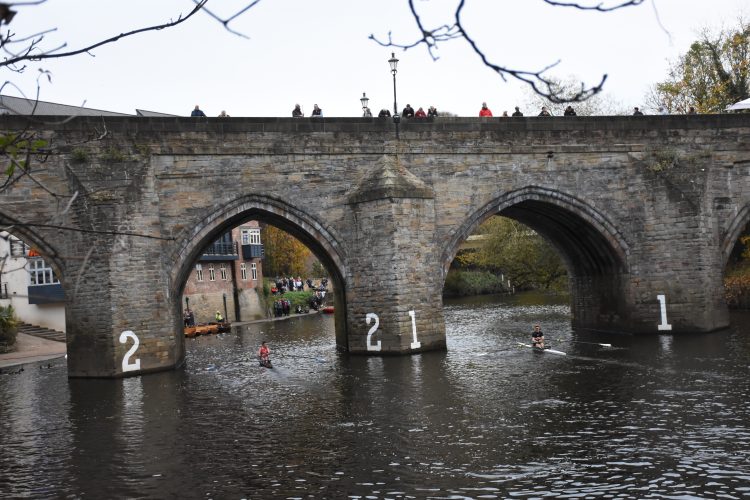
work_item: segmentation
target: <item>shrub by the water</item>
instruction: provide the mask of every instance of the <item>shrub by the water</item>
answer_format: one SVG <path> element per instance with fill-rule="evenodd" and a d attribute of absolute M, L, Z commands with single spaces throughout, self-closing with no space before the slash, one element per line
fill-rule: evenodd
<path fill-rule="evenodd" d="M 10 305 L 6 307 L 0 306 L 0 353 L 9 352 L 15 349 L 15 346 L 17 334 L 17 326 L 18 322 L 14 314 L 14 309 Z"/>
<path fill-rule="evenodd" d="M 499 277 L 488 271 L 467 271 L 450 269 L 446 278 L 445 286 L 443 292 L 443 296 L 466 296 L 488 294 L 501 293 L 507 291 L 507 287 L 503 286 L 503 280 Z"/>

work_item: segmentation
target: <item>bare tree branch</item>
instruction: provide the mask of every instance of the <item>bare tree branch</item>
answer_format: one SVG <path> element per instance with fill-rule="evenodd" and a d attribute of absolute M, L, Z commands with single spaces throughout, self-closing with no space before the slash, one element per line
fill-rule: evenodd
<path fill-rule="evenodd" d="M 38 61 L 48 59 L 67 57 L 84 53 L 88 53 L 92 50 L 101 46 L 115 42 L 123 38 L 129 37 L 141 33 L 151 31 L 156 31 L 175 26 L 180 24 L 186 21 L 203 8 L 208 0 L 200 0 L 192 11 L 184 17 L 180 15 L 177 20 L 162 24 L 138 29 L 123 33 L 83 48 L 67 52 L 56 53 L 48 51 L 43 53 L 37 54 L 33 53 L 33 47 L 29 47 L 23 54 L 0 62 L 0 67 L 12 66 L 20 62 L 27 61 Z M 31 45 L 35 47 L 36 43 Z"/>
<path fill-rule="evenodd" d="M 231 22 L 257 4 L 262 0 L 254 0 L 234 14 L 229 17 L 225 19 L 222 18 L 211 11 L 204 7 L 203 6 L 203 11 L 223 25 L 226 30 L 238 36 L 245 38 L 249 38 L 249 37 L 241 33 L 234 30 L 229 27 L 229 23 Z M 193 0 L 195 4 L 199 4 L 202 0 Z"/>
<path fill-rule="evenodd" d="M 631 6 L 637 6 L 643 3 L 646 0 L 636 0 L 624 1 L 618 4 L 610 6 L 606 6 L 603 2 L 593 6 L 582 5 L 577 2 L 561 2 L 553 0 L 542 0 L 546 3 L 553 6 L 566 7 L 570 7 L 581 10 L 588 10 L 602 12 L 609 12 Z"/>
<path fill-rule="evenodd" d="M 467 0 L 460 0 L 455 12 L 454 24 L 444 24 L 432 29 L 426 28 L 416 8 L 413 0 L 408 0 L 410 10 L 421 36 L 411 43 L 394 43 L 390 31 L 386 40 L 382 40 L 372 34 L 368 37 L 383 47 L 393 47 L 407 50 L 422 45 L 426 47 L 433 60 L 438 59 L 434 52 L 438 47 L 438 43 L 458 39 L 464 39 L 484 64 L 498 74 L 505 82 L 509 78 L 517 79 L 529 85 L 539 95 L 555 103 L 581 102 L 600 92 L 607 78 L 606 73 L 597 84 L 588 88 L 582 83 L 579 91 L 572 94 L 564 95 L 560 94 L 555 87 L 555 80 L 546 77 L 545 73 L 559 64 L 559 60 L 546 66 L 538 71 L 520 70 L 511 68 L 492 62 L 478 45 L 462 24 L 461 15 Z M 577 2 L 561 2 L 554 0 L 542 0 L 548 4 L 554 6 L 575 8 L 581 10 L 608 12 L 628 7 L 641 5 L 645 0 L 635 0 L 621 1 L 615 5 L 607 6 L 603 3 L 587 6 Z"/>
<path fill-rule="evenodd" d="M 111 231 L 87 229 L 51 224 L 14 222 L 12 223 L 8 222 L 9 226 L 5 227 L 0 227 L 0 231 L 6 231 L 11 232 L 13 227 L 31 227 L 51 229 L 91 234 L 99 234 L 119 236 L 129 236 L 167 241 L 174 241 L 175 237 L 165 237 L 157 236 L 141 233 L 122 231 Z M 0 221 L 4 220 L 3 219 L 2 215 L 0 215 Z"/>

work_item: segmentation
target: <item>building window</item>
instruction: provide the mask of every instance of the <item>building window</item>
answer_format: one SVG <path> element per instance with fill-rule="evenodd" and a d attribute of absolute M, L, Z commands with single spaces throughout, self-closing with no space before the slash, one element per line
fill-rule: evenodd
<path fill-rule="evenodd" d="M 10 249 L 11 257 L 26 257 L 29 250 L 29 246 L 22 241 L 12 237 L 10 239 Z"/>
<path fill-rule="evenodd" d="M 225 281 L 227 280 L 227 270 L 226 265 L 222 264 L 220 267 L 220 269 L 221 279 Z"/>
<path fill-rule="evenodd" d="M 203 274 L 202 265 L 200 264 L 196 264 L 195 269 L 196 267 L 196 279 L 198 282 L 202 282 L 203 280 Z"/>
<path fill-rule="evenodd" d="M 28 261 L 30 280 L 30 285 L 46 285 L 59 283 L 59 281 L 52 270 L 42 258 L 33 258 Z"/>
<path fill-rule="evenodd" d="M 257 281 L 257 264 L 255 263 L 251 263 L 251 270 L 252 280 Z"/>
<path fill-rule="evenodd" d="M 242 245 L 257 245 L 261 244 L 260 233 L 260 228 L 255 228 L 251 229 L 241 229 L 241 241 Z"/>
<path fill-rule="evenodd" d="M 247 280 L 247 267 L 245 263 L 244 262 L 240 264 L 241 279 L 244 281 Z"/>
<path fill-rule="evenodd" d="M 211 281 L 215 281 L 216 276 L 215 275 L 215 271 L 214 266 L 213 264 L 209 264 L 209 280 Z"/>

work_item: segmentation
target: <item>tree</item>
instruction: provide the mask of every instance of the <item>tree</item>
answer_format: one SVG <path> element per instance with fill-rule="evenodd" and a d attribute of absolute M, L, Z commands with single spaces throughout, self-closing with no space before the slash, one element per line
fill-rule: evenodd
<path fill-rule="evenodd" d="M 647 98 L 649 105 L 657 108 L 662 106 L 672 113 L 685 113 L 693 106 L 698 113 L 716 113 L 723 112 L 727 106 L 750 97 L 750 24 L 741 18 L 735 28 L 714 32 L 704 30 L 699 40 L 695 41 L 687 52 L 671 65 L 667 79 L 655 85 Z"/>
<path fill-rule="evenodd" d="M 267 276 L 301 276 L 305 274 L 306 264 L 311 254 L 310 250 L 298 240 L 288 233 L 273 226 L 266 225 L 261 228 L 261 239 L 264 244 L 264 251 L 265 255 L 264 264 L 264 274 Z"/>
<path fill-rule="evenodd" d="M 531 288 L 560 289 L 566 285 L 567 270 L 554 249 L 538 234 L 526 226 L 505 217 L 497 216 L 491 218 L 480 227 L 480 231 L 485 235 L 479 257 L 484 266 L 492 269 L 497 272 L 503 272 L 516 288 L 525 289 Z"/>
<path fill-rule="evenodd" d="M 574 107 L 577 114 L 583 116 L 608 115 L 623 115 L 628 113 L 626 108 L 607 94 L 598 93 L 584 101 L 576 103 Z M 527 90 L 527 95 L 524 104 L 527 111 L 532 115 L 537 114 L 544 105 L 553 116 L 563 116 L 567 103 L 556 102 L 543 95 Z M 563 80 L 553 77 L 549 77 L 551 87 L 556 94 L 564 97 L 573 96 L 580 91 L 580 83 L 576 77 L 571 76 Z"/>

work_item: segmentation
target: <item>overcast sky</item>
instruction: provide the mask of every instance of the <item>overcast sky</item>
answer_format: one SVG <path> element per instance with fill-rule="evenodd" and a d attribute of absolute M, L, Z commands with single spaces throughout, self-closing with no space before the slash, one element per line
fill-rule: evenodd
<path fill-rule="evenodd" d="M 359 97 L 366 91 L 373 111 L 393 105 L 392 79 L 388 63 L 391 51 L 368 39 L 371 33 L 386 39 L 390 30 L 395 41 L 410 42 L 418 36 L 406 0 L 264 0 L 230 25 L 250 39 L 234 36 L 203 12 L 178 27 L 128 38 L 85 55 L 30 66 L 21 77 L 6 70 L 3 79 L 11 81 L 28 95 L 35 95 L 37 68 L 52 71 L 52 82 L 42 81 L 41 100 L 129 113 L 138 108 L 187 116 L 196 103 L 211 117 L 225 110 L 232 116 L 290 116 L 293 105 L 300 102 L 307 115 L 317 102 L 326 116 L 361 116 Z M 626 106 L 640 105 L 649 86 L 665 77 L 669 61 L 687 49 L 701 28 L 732 25 L 740 14 L 750 12 L 748 0 L 647 0 L 643 5 L 605 14 L 548 6 L 541 0 L 467 0 L 463 24 L 494 63 L 534 71 L 558 60 L 562 62 L 550 73 L 562 77 L 577 75 L 590 85 L 608 73 L 605 92 Z M 476 116 L 483 100 L 497 115 L 525 101 L 523 85 L 514 81 L 506 82 L 483 65 L 462 39 L 440 44 L 436 62 L 422 46 L 405 51 L 393 49 L 400 60 L 397 78 L 399 109 L 408 102 L 415 108 L 433 106 L 464 116 Z M 129 30 L 164 22 L 192 9 L 191 0 L 49 0 L 41 6 L 21 7 L 10 27 L 20 36 L 57 27 L 43 42 L 48 48 L 65 42 L 71 50 Z M 451 22 L 457 0 L 416 0 L 428 26 Z M 248 0 L 209 0 L 208 7 L 228 17 Z M 19 91 L 6 86 L 4 93 L 19 96 Z"/>

